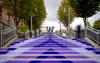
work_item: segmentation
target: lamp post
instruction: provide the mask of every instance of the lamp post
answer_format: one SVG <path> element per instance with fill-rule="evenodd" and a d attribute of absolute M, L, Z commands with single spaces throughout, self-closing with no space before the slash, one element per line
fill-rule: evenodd
<path fill-rule="evenodd" d="M 71 7 L 69 7 L 68 14 L 68 27 L 70 34 L 69 32 L 69 37 L 71 37 L 71 34 L 70 29 L 71 31 L 70 26 L 70 11 Z"/>
<path fill-rule="evenodd" d="M 30 37 L 32 37 L 32 15 L 31 17 L 30 26 L 31 24 L 30 33 Z"/>
<path fill-rule="evenodd" d="M 68 33 L 69 33 L 70 27 L 70 11 L 71 7 L 69 7 L 68 12 L 67 14 L 66 12 L 66 18 L 68 21 Z M 71 34 L 69 34 L 69 35 L 70 35 Z"/>
<path fill-rule="evenodd" d="M 71 8 L 69 6 L 68 13 L 68 27 L 70 30 L 70 10 Z"/>

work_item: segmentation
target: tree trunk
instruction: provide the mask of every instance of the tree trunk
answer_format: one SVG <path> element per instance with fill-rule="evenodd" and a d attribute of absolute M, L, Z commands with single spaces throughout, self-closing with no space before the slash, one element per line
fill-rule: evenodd
<path fill-rule="evenodd" d="M 14 19 L 16 28 L 18 28 L 18 22 L 16 16 Z"/>
<path fill-rule="evenodd" d="M 14 18 L 14 22 L 16 29 L 16 33 L 18 33 L 17 29 L 18 31 L 18 22 L 16 17 Z"/>
<path fill-rule="evenodd" d="M 29 35 L 32 39 L 32 35 L 31 24 L 31 20 L 30 18 L 28 23 L 29 29 Z"/>
<path fill-rule="evenodd" d="M 35 28 L 34 32 L 34 36 L 37 37 L 37 30 Z"/>
<path fill-rule="evenodd" d="M 41 35 L 41 29 L 40 28 L 38 29 L 39 35 Z"/>
<path fill-rule="evenodd" d="M 85 18 L 87 17 L 83 18 L 84 22 L 84 26 L 85 34 L 85 38 L 87 35 L 87 30 L 86 32 L 87 24 L 87 18 Z"/>

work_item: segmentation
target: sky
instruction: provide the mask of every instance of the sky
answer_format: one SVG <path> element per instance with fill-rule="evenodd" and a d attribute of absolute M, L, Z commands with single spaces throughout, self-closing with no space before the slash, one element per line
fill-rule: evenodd
<path fill-rule="evenodd" d="M 54 26 L 55 28 L 55 30 L 59 30 L 60 28 L 59 20 L 57 18 L 57 12 L 59 5 L 60 7 L 60 1 L 62 0 L 44 0 L 46 8 L 47 13 L 47 17 L 42 26 L 44 27 L 49 26 Z M 82 24 L 80 25 L 84 26 L 84 23 L 82 18 L 75 18 L 71 25 L 73 29 L 77 26 L 76 25 Z M 88 21 L 89 21 L 92 26 L 94 22 L 94 21 L 98 19 L 100 19 L 100 12 L 97 12 L 97 14 L 89 18 Z M 66 29 L 65 28 L 62 23 L 62 29 Z"/>

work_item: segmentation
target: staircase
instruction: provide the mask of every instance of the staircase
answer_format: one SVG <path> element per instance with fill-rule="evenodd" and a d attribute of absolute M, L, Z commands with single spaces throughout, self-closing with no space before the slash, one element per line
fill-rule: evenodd
<path fill-rule="evenodd" d="M 69 38 L 67 39 L 61 37 L 54 34 L 46 34 L 38 38 L 32 39 L 34 38 L 26 39 L 17 39 L 12 42 L 8 47 L 4 48 L 0 48 L 0 63 L 100 63 L 100 48 L 96 48 L 94 47 L 89 43 L 85 40 L 83 39 L 77 39 L 73 40 Z"/>

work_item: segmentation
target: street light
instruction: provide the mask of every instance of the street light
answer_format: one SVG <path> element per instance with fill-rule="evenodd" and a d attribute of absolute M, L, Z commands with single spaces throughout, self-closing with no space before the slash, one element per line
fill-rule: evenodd
<path fill-rule="evenodd" d="M 70 9 L 71 9 L 71 7 L 69 7 L 69 9 L 68 9 L 68 13 L 66 13 L 66 19 L 68 19 L 68 30 L 70 30 Z M 69 32 L 68 32 L 69 33 Z M 70 35 L 70 34 L 69 34 Z"/>
<path fill-rule="evenodd" d="M 70 30 L 70 11 L 71 7 L 69 7 L 68 12 L 68 27 Z"/>
<path fill-rule="evenodd" d="M 30 37 L 32 37 L 32 17 L 31 15 L 31 19 L 30 26 L 31 24 L 30 33 Z"/>

